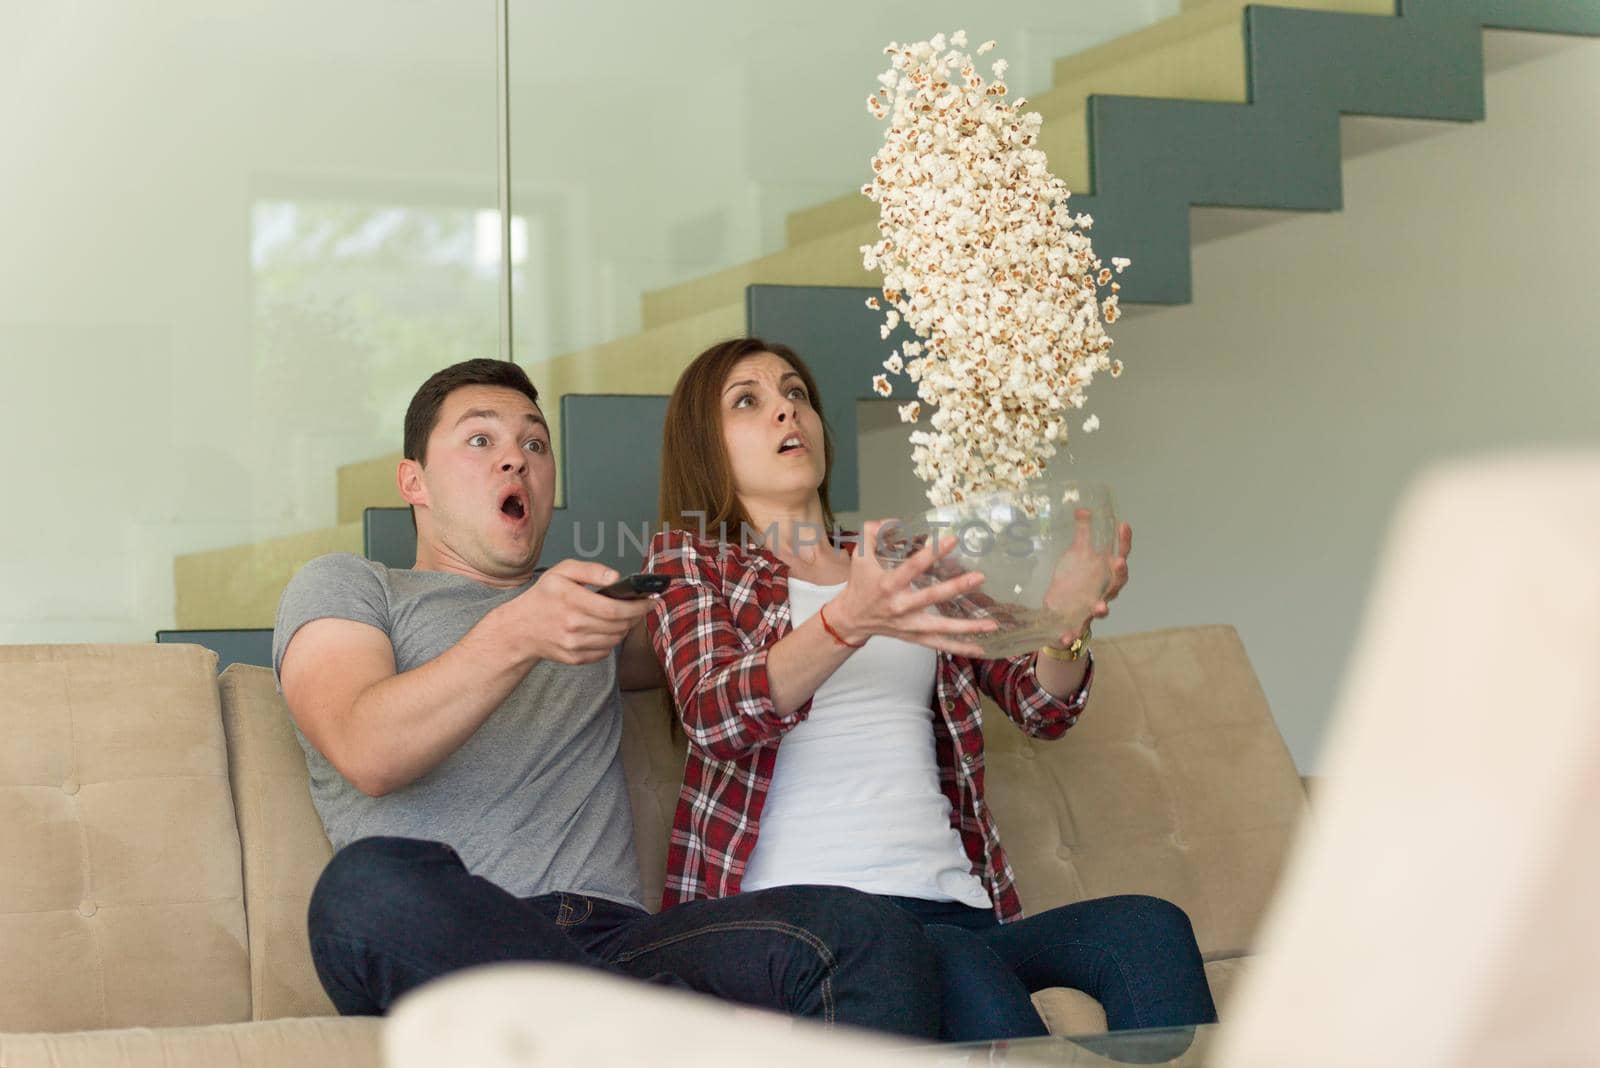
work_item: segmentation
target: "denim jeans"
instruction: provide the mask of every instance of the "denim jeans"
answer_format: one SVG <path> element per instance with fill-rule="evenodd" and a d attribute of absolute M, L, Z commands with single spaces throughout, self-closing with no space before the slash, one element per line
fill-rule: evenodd
<path fill-rule="evenodd" d="M 320 981 L 341 1015 L 382 1015 L 399 996 L 431 979 L 474 965 L 504 961 L 548 961 L 580 965 L 821 1020 L 929 1039 L 939 1034 L 935 949 L 913 917 L 884 900 L 844 888 L 797 886 L 684 904 L 654 915 L 633 906 L 566 892 L 521 899 L 466 869 L 453 849 L 439 842 L 377 836 L 357 841 L 338 851 L 322 874 L 310 902 L 308 921 L 312 956 Z"/>
<path fill-rule="evenodd" d="M 1185 912 L 1160 898 L 1132 895 L 1088 900 L 1000 925 L 992 911 L 959 904 L 898 897 L 884 897 L 917 917 L 939 948 L 943 1038 L 958 1041 L 1026 1037 L 1048 1033 L 1031 1002 L 1030 992 L 1057 986 L 1073 987 L 1096 998 L 1105 1009 L 1109 1029 L 1176 1027 L 1215 1022 L 1216 1015 L 1198 947 Z"/>

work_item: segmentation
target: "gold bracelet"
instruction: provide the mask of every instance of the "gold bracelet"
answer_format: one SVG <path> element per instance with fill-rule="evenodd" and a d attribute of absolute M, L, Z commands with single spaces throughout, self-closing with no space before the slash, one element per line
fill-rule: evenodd
<path fill-rule="evenodd" d="M 1084 650 L 1086 641 L 1091 637 L 1090 625 L 1086 625 L 1082 634 L 1075 639 L 1064 651 L 1052 645 L 1047 645 L 1040 650 L 1042 654 L 1052 659 L 1064 662 L 1075 662 L 1080 659 Z"/>

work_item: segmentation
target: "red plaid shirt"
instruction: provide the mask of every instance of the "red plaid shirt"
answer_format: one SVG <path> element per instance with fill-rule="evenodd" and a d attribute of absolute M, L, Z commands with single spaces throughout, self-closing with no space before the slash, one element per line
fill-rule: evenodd
<path fill-rule="evenodd" d="M 677 530 L 655 536 L 646 570 L 675 579 L 647 617 L 647 628 L 673 693 L 690 744 L 669 846 L 662 906 L 736 894 L 759 833 L 761 815 L 781 738 L 810 713 L 809 701 L 787 716 L 778 716 L 770 695 L 767 671 L 768 649 L 791 630 L 787 566 L 765 551 L 701 540 Z M 1029 736 L 1054 739 L 1074 724 L 1086 700 L 1093 672 L 1092 660 L 1079 691 L 1069 700 L 1057 699 L 1037 683 L 1032 654 L 1008 660 L 977 660 L 939 654 L 933 725 L 941 788 L 951 803 L 951 821 L 1002 922 L 1019 918 L 1022 910 L 1011 870 L 985 799 L 981 694 L 988 694 Z"/>

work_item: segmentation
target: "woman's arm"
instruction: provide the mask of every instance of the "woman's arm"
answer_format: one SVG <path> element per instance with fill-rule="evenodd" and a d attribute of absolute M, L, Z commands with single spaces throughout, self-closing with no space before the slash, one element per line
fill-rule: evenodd
<path fill-rule="evenodd" d="M 727 759 L 780 735 L 804 719 L 816 690 L 872 635 L 888 634 L 945 651 L 972 654 L 978 650 L 960 637 L 992 628 L 993 623 L 948 619 L 925 611 L 930 605 L 968 591 L 983 581 L 980 574 L 965 575 L 919 591 L 910 583 L 938 559 L 931 547 L 893 571 L 884 571 L 869 554 L 857 551 L 846 590 L 816 615 L 770 646 L 748 651 L 737 627 L 713 559 L 685 532 L 671 531 L 656 536 L 647 569 L 674 579 L 646 621 L 651 640 L 663 665 L 687 735 L 710 754 Z M 871 524 L 862 541 L 870 545 Z"/>
<path fill-rule="evenodd" d="M 1055 739 L 1073 725 L 1087 702 L 1094 672 L 1093 657 L 1086 647 L 1077 660 L 1050 655 L 1046 650 L 1027 656 L 998 661 L 976 661 L 975 666 L 979 684 L 1026 733 L 1036 737 Z M 1110 604 L 1129 580 L 1128 558 L 1132 542 L 1132 528 L 1125 522 L 1118 529 L 1118 551 L 1110 562 L 1110 580 L 1100 599 L 1092 608 L 1091 620 L 1063 635 L 1054 649 L 1065 650 L 1080 636 L 1087 638 L 1090 621 L 1107 617 Z M 1080 523 L 1080 536 L 1086 546 L 1086 525 Z"/>
<path fill-rule="evenodd" d="M 1038 654 L 1027 654 L 1016 658 L 997 660 L 974 660 L 972 664 L 980 690 L 995 700 L 1002 710 L 1028 735 L 1048 740 L 1058 738 L 1074 725 L 1086 704 L 1093 676 L 1093 658 L 1087 654 L 1081 657 L 1082 675 L 1078 687 L 1064 696 L 1058 696 L 1042 684 L 1035 663 L 1048 663 L 1047 659 Z"/>
<path fill-rule="evenodd" d="M 714 553 L 706 553 L 693 537 L 682 531 L 664 531 L 653 539 L 646 570 L 672 578 L 646 618 L 646 630 L 662 667 L 681 722 L 691 742 L 717 759 L 732 759 L 784 733 L 804 718 L 804 707 L 779 712 L 772 701 L 767 665 L 771 647 L 747 649 L 723 591 Z"/>

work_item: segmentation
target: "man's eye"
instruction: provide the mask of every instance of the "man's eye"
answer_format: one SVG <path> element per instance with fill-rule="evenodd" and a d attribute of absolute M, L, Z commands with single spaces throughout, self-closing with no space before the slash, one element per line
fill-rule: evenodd
<path fill-rule="evenodd" d="M 548 447 L 547 443 L 540 439 L 530 439 L 523 445 L 526 450 L 537 454 L 541 454 L 547 451 Z"/>
<path fill-rule="evenodd" d="M 481 434 L 475 434 L 467 440 L 467 444 L 472 447 L 479 448 L 487 446 L 489 442 L 487 435 Z"/>

